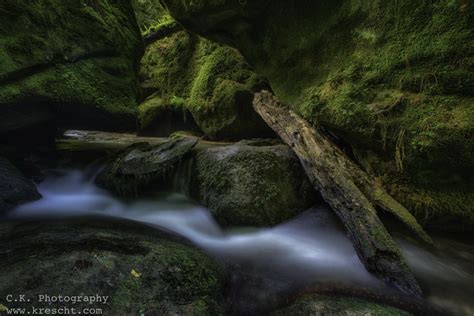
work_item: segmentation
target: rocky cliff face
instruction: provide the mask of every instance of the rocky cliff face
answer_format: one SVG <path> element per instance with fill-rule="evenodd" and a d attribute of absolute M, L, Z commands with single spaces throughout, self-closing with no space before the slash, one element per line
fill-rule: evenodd
<path fill-rule="evenodd" d="M 274 135 L 252 108 L 253 93 L 267 86 L 266 82 L 243 57 L 239 51 L 234 48 L 216 43 L 186 31 L 179 26 L 148 45 L 141 63 L 140 77 L 145 95 L 150 97 L 140 106 L 140 120 L 143 130 L 153 130 L 155 125 L 163 125 L 162 117 L 171 112 L 178 113 L 177 117 L 185 118 L 191 116 L 193 121 L 205 135 L 212 139 L 240 139 Z M 143 30 L 145 38 L 153 37 L 153 34 L 163 33 L 177 22 L 156 2 L 143 0 L 136 3 L 136 13 Z M 175 126 L 184 125 L 175 120 Z"/>
<path fill-rule="evenodd" d="M 445 0 L 412 2 L 408 0 L 390 1 L 341 0 L 335 1 L 237 1 L 202 1 L 162 0 L 173 16 L 185 27 L 206 37 L 233 45 L 239 49 L 260 74 L 268 78 L 276 95 L 309 121 L 332 131 L 342 144 L 349 145 L 356 159 L 370 172 L 379 177 L 392 194 L 420 218 L 433 220 L 447 218 L 473 223 L 474 195 L 473 165 L 474 159 L 474 71 L 474 5 L 467 1 Z"/>
<path fill-rule="evenodd" d="M 128 0 L 113 1 L 81 0 L 66 1 L 46 0 L 32 2 L 5 0 L 0 5 L 1 18 L 0 25 L 0 125 L 0 138 L 6 139 L 23 135 L 28 136 L 28 132 L 49 131 L 45 126 L 57 125 L 70 127 L 109 128 L 133 128 L 135 124 L 134 116 L 139 96 L 139 88 L 137 76 L 139 60 L 142 54 L 142 42 L 131 4 Z"/>

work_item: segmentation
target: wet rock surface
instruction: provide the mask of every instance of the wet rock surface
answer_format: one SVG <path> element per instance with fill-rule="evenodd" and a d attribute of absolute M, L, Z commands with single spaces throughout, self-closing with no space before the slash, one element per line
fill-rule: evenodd
<path fill-rule="evenodd" d="M 198 142 L 198 138 L 192 137 L 188 138 L 170 140 L 158 145 L 151 145 L 147 143 L 137 143 L 124 150 L 119 157 L 105 167 L 103 171 L 97 177 L 96 182 L 101 186 L 109 189 L 123 196 L 136 196 L 142 194 L 150 189 L 157 189 L 161 187 L 165 187 L 171 181 L 173 174 L 180 162 L 188 155 Z"/>
<path fill-rule="evenodd" d="M 355 298 L 347 297 L 339 297 L 319 295 L 308 295 L 297 300 L 288 306 L 275 311 L 270 315 L 277 316 L 292 315 L 296 316 L 313 315 L 340 315 L 367 316 L 371 315 L 376 316 L 382 316 L 411 315 L 411 314 L 396 308 Z"/>
<path fill-rule="evenodd" d="M 0 157 L 0 213 L 4 212 L 18 204 L 34 200 L 41 198 L 41 196 L 38 192 L 34 183 L 23 175 L 18 169 L 5 158 Z"/>
<path fill-rule="evenodd" d="M 224 305 L 222 297 L 222 270 L 214 261 L 197 249 L 189 245 L 186 241 L 144 226 L 118 220 L 94 218 L 83 219 L 71 220 L 20 223 L 8 222 L 0 224 L 0 255 L 2 259 L 0 263 L 0 286 L 1 304 L 10 308 L 17 306 L 31 306 L 31 303 L 25 304 L 3 301 L 7 294 L 24 295 L 32 301 L 37 301 L 38 295 L 97 295 L 109 297 L 106 304 L 80 302 L 72 306 L 78 309 L 86 307 L 101 308 L 104 315 L 135 315 L 152 311 L 158 311 L 165 315 L 210 315 L 221 314 Z M 35 307 L 54 307 L 46 302 L 36 302 Z"/>
<path fill-rule="evenodd" d="M 230 146 L 205 149 L 198 152 L 193 163 L 191 175 L 191 194 L 210 209 L 219 222 L 226 225 L 249 225 L 268 226 L 277 224 L 292 217 L 311 206 L 317 199 L 317 195 L 313 190 L 298 160 L 291 149 L 287 146 L 274 141 L 260 140 L 262 141 L 242 141 Z"/>

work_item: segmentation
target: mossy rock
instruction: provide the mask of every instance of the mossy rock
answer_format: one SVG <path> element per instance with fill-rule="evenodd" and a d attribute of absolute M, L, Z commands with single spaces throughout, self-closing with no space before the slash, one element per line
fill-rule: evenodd
<path fill-rule="evenodd" d="M 9 161 L 2 157 L 0 157 L 0 214 L 21 203 L 32 201 L 40 198 L 41 196 L 37 190 L 36 186 L 31 180 L 27 178 L 13 165 Z"/>
<path fill-rule="evenodd" d="M 268 86 L 262 77 L 256 74 L 254 70 L 236 49 L 211 42 L 203 38 L 184 31 L 179 31 L 149 45 L 142 60 L 140 73 L 143 89 L 146 95 L 154 94 L 160 97 L 163 103 L 169 107 L 178 106 L 190 112 L 200 129 L 211 139 L 238 139 L 270 136 L 272 132 L 255 112 L 252 106 L 253 93 Z M 153 5 L 155 10 L 149 10 L 157 24 L 149 28 L 156 31 L 174 21 L 164 9 L 160 9 L 158 2 L 143 1 L 137 10 L 137 15 L 144 21 L 151 18 L 142 9 Z M 147 122 L 155 120 L 162 112 L 148 112 L 146 118 L 141 114 L 141 122 L 148 126 Z"/>
<path fill-rule="evenodd" d="M 187 137 L 185 138 L 169 140 L 157 145 L 153 145 L 148 143 L 140 143 L 134 144 L 126 148 L 111 162 L 100 172 L 96 179 L 96 183 L 122 196 L 139 196 L 152 190 L 165 189 L 169 189 L 172 181 L 173 174 L 179 166 L 180 162 L 186 159 L 198 142 L 198 138 L 194 137 Z"/>
<path fill-rule="evenodd" d="M 284 1 L 248 1 L 239 4 L 235 1 L 192 1 L 164 0 L 171 13 L 183 26 L 196 33 L 237 47 L 260 74 L 268 78 L 276 95 L 309 121 L 330 131 L 353 150 L 358 161 L 370 172 L 380 179 L 395 197 L 426 224 L 438 218 L 448 218 L 474 226 L 474 117 L 474 40 L 473 36 L 474 4 L 468 1 L 435 0 L 366 1 L 362 0 L 322 1 L 299 0 L 291 5 Z"/>
<path fill-rule="evenodd" d="M 1 18 L 0 25 L 0 109 L 2 120 L 16 123 L 0 127 L 0 134 L 17 136 L 25 129 L 46 122 L 51 125 L 57 124 L 63 127 L 73 127 L 132 129 L 135 124 L 136 107 L 139 101 L 140 93 L 137 75 L 140 57 L 143 53 L 143 46 L 131 3 L 127 0 L 112 1 L 82 0 L 63 1 L 59 0 L 40 0 L 33 3 L 13 0 L 4 0 L 0 5 Z M 45 114 L 30 122 L 25 120 L 30 114 L 31 108 Z"/>
<path fill-rule="evenodd" d="M 101 308 L 104 315 L 156 315 L 221 315 L 224 308 L 222 289 L 222 269 L 216 263 L 201 251 L 191 246 L 184 241 L 143 226 L 126 222 L 94 219 L 15 224 L 3 222 L 0 226 L 0 254 L 2 258 L 0 265 L 0 304 L 9 307 L 30 307 L 34 303 L 34 307 L 54 307 L 36 300 L 39 295 L 94 295 L 109 296 L 107 304 L 78 303 L 73 305 L 78 310 L 85 308 Z M 24 295 L 32 302 L 23 304 L 5 301 L 7 294 Z"/>
<path fill-rule="evenodd" d="M 271 315 L 276 316 L 292 315 L 296 316 L 317 315 L 335 315 L 368 316 L 407 316 L 411 314 L 393 307 L 356 298 L 348 297 L 339 297 L 320 295 L 306 295 L 288 306 L 277 310 L 271 313 Z"/>
<path fill-rule="evenodd" d="M 170 16 L 166 10 L 164 10 L 159 1 L 151 0 L 131 0 L 142 36 L 146 37 L 146 36 L 160 28 L 160 26 L 164 25 L 175 20 Z"/>
<path fill-rule="evenodd" d="M 316 194 L 313 190 L 297 158 L 288 146 L 270 142 L 265 141 L 243 141 L 230 146 L 210 148 L 199 151 L 193 161 L 191 179 L 191 193 L 198 200 L 211 209 L 214 216 L 221 224 L 228 225 L 269 226 L 278 224 L 293 217 L 313 205 L 316 200 Z"/>
<path fill-rule="evenodd" d="M 191 113 L 183 104 L 179 98 L 173 98 L 168 101 L 164 100 L 160 95 L 153 94 L 139 106 L 139 120 L 140 124 L 139 135 L 144 136 L 167 137 L 175 132 L 182 131 L 192 132 L 196 134 L 202 134 L 201 130 L 195 121 Z"/>

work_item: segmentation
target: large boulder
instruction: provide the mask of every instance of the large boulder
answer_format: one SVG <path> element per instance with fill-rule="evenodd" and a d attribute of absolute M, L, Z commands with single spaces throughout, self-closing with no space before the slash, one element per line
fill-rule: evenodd
<path fill-rule="evenodd" d="M 221 224 L 228 225 L 265 226 L 275 225 L 291 218 L 310 207 L 316 200 L 316 194 L 313 190 L 297 158 L 288 146 L 265 141 L 243 141 L 230 146 L 210 148 L 198 151 L 193 161 L 190 186 L 192 195 L 203 204 L 209 207 L 215 217 Z"/>
<path fill-rule="evenodd" d="M 19 307 L 54 308 L 62 307 L 75 308 L 79 311 L 85 308 L 101 309 L 103 315 L 156 315 L 212 315 L 221 314 L 224 307 L 222 288 L 223 279 L 221 267 L 201 251 L 178 239 L 145 226 L 114 220 L 95 219 L 69 220 L 17 224 L 13 223 L 0 223 L 0 270 L 0 304 L 9 308 Z M 106 296 L 108 300 L 90 304 L 84 300 L 75 304 L 70 303 L 39 301 L 39 295 L 54 297 L 63 296 Z M 6 301 L 8 295 L 18 298 L 22 295 L 32 301 L 26 303 Z"/>
<path fill-rule="evenodd" d="M 148 95 L 153 94 L 153 101 L 147 100 L 146 105 L 140 107 L 140 122 L 146 128 L 152 124 L 160 124 L 159 119 L 163 112 L 162 108 L 173 109 L 179 113 L 190 113 L 201 130 L 211 139 L 238 139 L 270 136 L 272 132 L 255 112 L 252 106 L 253 93 L 267 86 L 265 80 L 257 74 L 236 49 L 223 45 L 217 44 L 178 28 L 167 36 L 148 45 L 141 63 L 140 75 L 144 92 Z M 166 14 L 160 14 L 150 9 L 149 14 L 155 16 L 156 23 L 151 29 L 155 32 L 159 32 L 161 28 L 169 28 L 170 23 L 176 23 Z M 141 10 L 137 10 L 138 18 L 145 23 L 149 20 L 149 16 Z M 151 1 L 142 1 L 141 6 L 149 7 Z M 154 2 L 159 11 L 160 6 L 158 2 Z M 145 30 L 144 36 L 150 32 Z M 154 110 L 150 111 L 151 103 Z M 160 12 L 167 12 L 163 8 Z"/>
<path fill-rule="evenodd" d="M 137 196 L 149 191 L 161 188 L 169 188 L 172 181 L 173 175 L 180 163 L 187 157 L 198 142 L 198 138 L 192 137 L 186 138 L 169 140 L 157 145 L 153 145 L 148 143 L 138 143 L 124 149 L 115 160 L 108 164 L 100 173 L 97 177 L 96 182 L 101 186 L 111 190 L 123 196 Z"/>
<path fill-rule="evenodd" d="M 0 157 L 0 214 L 21 203 L 32 201 L 41 198 L 41 196 L 37 190 L 36 186 L 31 180 L 27 178 L 14 166 L 10 162 L 4 158 Z"/>
<path fill-rule="evenodd" d="M 175 132 L 184 131 L 194 132 L 202 135 L 201 129 L 197 125 L 191 112 L 187 109 L 179 98 L 171 98 L 170 100 L 162 97 L 159 93 L 155 93 L 142 102 L 139 107 L 139 120 L 140 124 L 139 135 L 157 137 L 167 137 Z"/>
<path fill-rule="evenodd" d="M 132 129 L 135 125 L 135 114 L 140 94 L 137 74 L 140 58 L 143 52 L 143 46 L 132 7 L 129 0 L 110 1 L 84 0 L 43 0 L 32 2 L 5 0 L 0 3 L 1 18 L 0 23 L 0 124 L 0 140 L 8 140 L 21 138 L 30 139 L 40 132 L 49 137 L 56 124 L 60 126 L 76 127 Z"/>
<path fill-rule="evenodd" d="M 357 0 L 323 1 L 298 0 L 293 2 L 260 0 L 254 1 L 199 1 L 163 0 L 170 12 L 185 28 L 212 39 L 236 46 L 260 74 L 268 78 L 276 95 L 309 121 L 324 127 L 338 137 L 342 144 L 350 144 L 357 161 L 382 181 L 389 191 L 422 221 L 427 224 L 438 218 L 447 218 L 459 223 L 474 223 L 474 87 L 474 41 L 473 37 L 474 5 L 471 1 L 432 0 L 369 1 Z"/>

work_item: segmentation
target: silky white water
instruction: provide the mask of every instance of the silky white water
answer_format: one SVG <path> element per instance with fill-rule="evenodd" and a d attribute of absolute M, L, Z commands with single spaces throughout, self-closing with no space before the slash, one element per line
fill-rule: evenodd
<path fill-rule="evenodd" d="M 38 186 L 43 199 L 20 206 L 8 214 L 8 218 L 65 217 L 91 215 L 109 216 L 123 218 L 144 223 L 171 231 L 188 239 L 219 260 L 248 272 L 254 283 L 250 285 L 242 285 L 242 292 L 258 301 L 280 294 L 327 282 L 359 288 L 367 288 L 386 291 L 388 286 L 367 272 L 359 260 L 350 242 L 330 210 L 325 206 L 316 207 L 285 223 L 273 228 L 221 229 L 207 209 L 198 205 L 183 195 L 177 193 L 163 194 L 155 198 L 127 201 L 119 199 L 94 185 L 94 172 L 89 170 L 49 171 L 47 178 Z M 449 309 L 452 313 L 468 315 L 474 314 L 474 303 L 470 303 L 470 298 L 474 298 L 474 273 L 472 264 L 474 260 L 474 249 L 472 245 L 434 237 L 439 250 L 428 251 L 402 238 L 398 239 L 410 266 L 420 281 L 426 296 L 430 301 Z"/>

